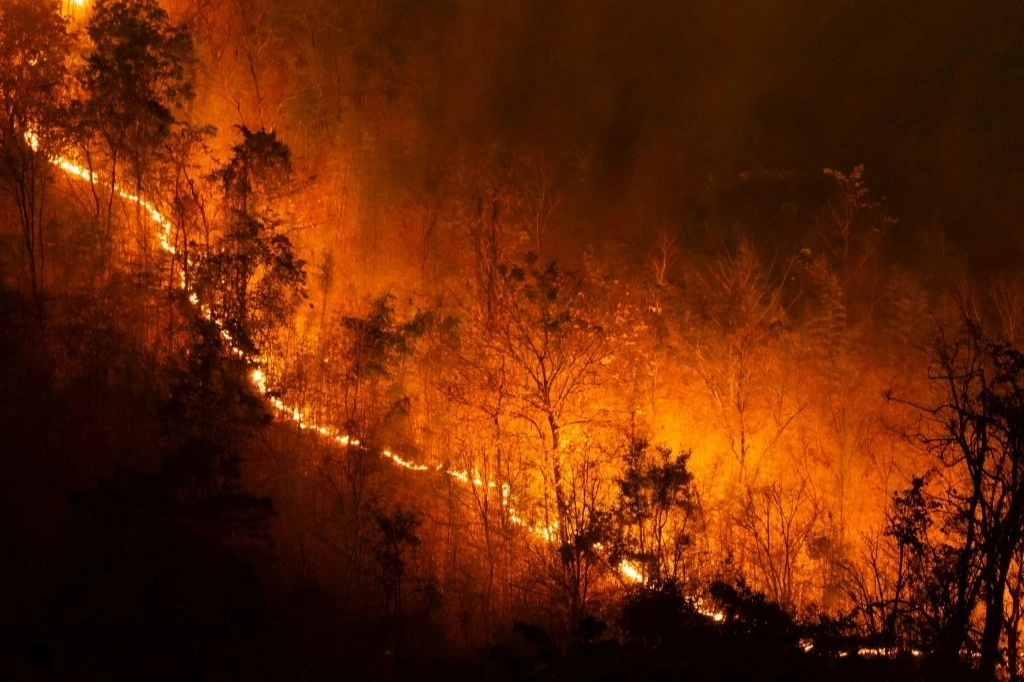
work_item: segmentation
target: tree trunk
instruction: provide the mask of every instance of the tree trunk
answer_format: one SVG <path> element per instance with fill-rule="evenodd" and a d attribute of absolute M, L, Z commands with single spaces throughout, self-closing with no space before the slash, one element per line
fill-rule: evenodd
<path fill-rule="evenodd" d="M 997 585 L 991 584 L 987 587 L 986 602 L 986 612 L 981 644 L 979 671 L 983 680 L 995 680 L 997 669 L 1002 660 L 999 648 L 1004 619 L 1002 582 Z M 993 582 L 997 582 L 993 576 Z"/>

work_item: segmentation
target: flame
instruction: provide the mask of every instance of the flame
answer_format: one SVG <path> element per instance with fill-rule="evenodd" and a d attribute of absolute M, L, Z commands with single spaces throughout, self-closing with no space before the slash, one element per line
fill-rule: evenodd
<path fill-rule="evenodd" d="M 623 559 L 618 566 L 618 570 L 623 577 L 627 580 L 634 583 L 642 583 L 644 580 L 644 576 L 640 569 L 639 565 L 631 561 Z"/>
<path fill-rule="evenodd" d="M 893 658 L 903 653 L 908 653 L 914 657 L 919 657 L 923 655 L 923 652 L 917 649 L 913 649 L 906 650 L 895 647 L 863 647 L 857 650 L 857 654 L 862 657 L 884 657 Z M 840 652 L 840 657 L 845 657 L 848 652 Z"/>
<path fill-rule="evenodd" d="M 61 9 L 62 14 L 73 18 L 76 13 L 86 8 L 90 0 L 66 0 L 66 2 L 62 2 Z"/>
<path fill-rule="evenodd" d="M 215 318 L 209 305 L 203 302 L 195 291 L 189 291 L 184 272 L 179 271 L 179 282 L 181 289 L 187 291 L 189 303 L 206 319 L 214 323 L 231 353 L 252 366 L 249 376 L 251 384 L 274 408 L 280 416 L 293 422 L 302 430 L 311 431 L 335 445 L 346 448 L 363 446 L 359 440 L 332 427 L 308 419 L 298 407 L 290 405 L 271 393 L 266 372 L 263 368 L 264 360 L 247 352 L 235 344 L 231 333 L 225 328 L 222 320 Z M 380 454 L 397 466 L 413 472 L 439 471 L 462 484 L 491 489 L 500 489 L 500 501 L 508 520 L 531 535 L 547 543 L 557 541 L 558 521 L 547 523 L 533 522 L 516 508 L 510 484 L 482 478 L 477 471 L 449 469 L 443 466 L 432 467 L 411 461 L 385 446 Z M 157 239 L 161 249 L 171 256 L 178 254 L 173 242 L 173 223 L 150 201 L 115 184 L 111 188 L 123 200 L 134 203 L 143 209 L 152 223 L 159 227 Z M 97 174 L 63 156 L 50 156 L 49 161 L 71 178 L 93 183 L 100 181 Z M 628 560 L 623 560 L 615 568 L 626 581 L 642 584 L 644 577 L 639 566 Z M 701 600 L 696 600 L 697 611 L 717 622 L 722 622 L 726 616 L 721 612 L 703 607 Z M 24 136 L 34 151 L 39 149 L 39 137 L 31 130 Z M 88 0 L 75 0 L 77 5 L 84 6 Z"/>
<path fill-rule="evenodd" d="M 266 376 L 262 369 L 256 367 L 251 373 L 250 378 L 261 394 L 265 395 L 267 392 Z"/>
<path fill-rule="evenodd" d="M 384 448 L 381 452 L 382 456 L 389 459 L 399 466 L 412 471 L 425 471 L 430 470 L 430 467 L 422 464 L 417 464 L 403 458 L 388 448 Z"/>
<path fill-rule="evenodd" d="M 702 598 L 697 598 L 693 603 L 695 610 L 700 614 L 712 620 L 717 623 L 722 623 L 725 619 L 725 613 L 719 610 L 707 607 Z"/>

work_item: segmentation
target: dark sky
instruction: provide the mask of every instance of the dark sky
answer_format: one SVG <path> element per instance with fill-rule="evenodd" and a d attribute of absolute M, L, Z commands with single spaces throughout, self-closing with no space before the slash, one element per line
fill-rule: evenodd
<path fill-rule="evenodd" d="M 564 156 L 578 150 L 596 161 L 590 205 L 649 215 L 651 222 L 693 223 L 738 203 L 775 206 L 791 202 L 820 206 L 825 187 L 820 170 L 866 164 L 868 182 L 902 221 L 893 244 L 904 254 L 914 251 L 921 238 L 945 232 L 981 265 L 1012 266 L 1024 249 L 1019 227 L 1024 219 L 1024 11 L 1023 1 L 883 0 L 422 0 L 392 0 L 397 23 L 406 28 L 391 37 L 410 63 L 418 63 L 424 127 L 429 132 L 422 158 L 459 146 L 471 149 L 494 140 Z M 742 219 L 751 229 L 766 209 L 762 206 Z"/>

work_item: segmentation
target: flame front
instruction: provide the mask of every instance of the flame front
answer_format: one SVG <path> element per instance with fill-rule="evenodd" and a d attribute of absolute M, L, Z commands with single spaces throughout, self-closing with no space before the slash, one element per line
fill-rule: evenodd
<path fill-rule="evenodd" d="M 197 292 L 189 290 L 183 269 L 179 274 L 180 289 L 187 291 L 189 303 L 207 320 L 218 326 L 220 336 L 231 353 L 252 366 L 249 376 L 250 383 L 274 408 L 282 418 L 292 421 L 302 430 L 312 431 L 332 444 L 341 447 L 362 447 L 359 440 L 331 426 L 317 423 L 307 418 L 297 406 L 290 405 L 271 393 L 262 360 L 238 347 L 221 319 L 214 318 L 211 308 L 200 299 Z M 411 461 L 388 447 L 383 447 L 380 454 L 398 467 L 415 472 L 439 471 L 463 485 L 500 490 L 500 502 L 508 519 L 531 535 L 547 543 L 557 541 L 558 522 L 543 523 L 531 521 L 518 510 L 509 484 L 483 478 L 478 472 L 446 468 L 442 465 L 433 467 Z M 162 250 L 172 256 L 178 254 L 173 242 L 173 223 L 150 201 L 115 184 L 112 189 L 123 200 L 134 203 L 143 208 L 150 221 L 158 227 L 157 240 Z M 92 183 L 100 182 L 97 174 L 63 156 L 52 156 L 48 160 L 71 178 Z M 645 578 L 639 565 L 628 560 L 623 560 L 614 568 L 625 581 L 636 584 L 643 583 Z M 717 622 L 724 620 L 724 614 L 714 610 L 702 609 L 699 600 L 697 610 Z M 36 133 L 30 132 L 24 136 L 33 150 L 38 150 L 40 141 Z"/>

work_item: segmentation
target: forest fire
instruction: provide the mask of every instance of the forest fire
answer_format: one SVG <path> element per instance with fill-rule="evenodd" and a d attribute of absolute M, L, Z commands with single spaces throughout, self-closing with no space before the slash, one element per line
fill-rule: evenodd
<path fill-rule="evenodd" d="M 264 0 L 1 0 L 0 26 L 0 448 L 11 474 L 2 492 L 19 524 L 2 535 L 18 573 L 15 607 L 29 666 L 119 658 L 118 644 L 79 641 L 90 617 L 114 612 L 117 631 L 155 631 L 162 642 L 182 640 L 176 624 L 205 623 L 225 635 L 173 669 L 183 679 L 207 674 L 337 679 L 341 659 L 356 677 L 415 678 L 434 659 L 445 677 L 580 679 L 677 674 L 699 679 L 860 679 L 866 657 L 886 679 L 1024 680 L 1024 276 L 1021 272 L 1019 79 L 1021 6 L 971 13 L 944 0 L 926 10 L 874 0 L 798 14 L 782 5 L 744 0 L 732 10 L 651 0 L 625 12 L 606 1 L 535 9 L 533 0 L 348 3 L 301 0 L 287 12 Z M 145 678 L 162 645 L 144 646 L 126 676 Z M 371 653 L 354 656 L 307 650 L 318 637 Z M 916 25 L 919 38 L 890 30 Z"/>
<path fill-rule="evenodd" d="M 514 497 L 508 484 L 489 480 L 485 481 L 476 473 L 454 469 L 446 469 L 442 464 L 434 467 L 409 461 L 386 446 L 380 449 L 381 457 L 406 470 L 416 472 L 440 471 L 460 483 L 476 487 L 501 488 L 501 503 L 510 521 L 545 542 L 553 542 L 557 537 L 557 524 L 538 525 L 527 520 L 514 509 Z M 249 374 L 252 385 L 261 396 L 265 396 L 281 416 L 297 425 L 300 429 L 312 431 L 341 447 L 361 447 L 360 441 L 330 426 L 318 424 L 307 419 L 298 407 L 289 405 L 274 395 L 268 385 L 267 375 L 261 367 L 255 366 Z M 160 246 L 170 257 L 178 253 L 173 245 L 173 225 L 152 202 L 115 185 L 114 189 L 121 199 L 140 206 L 145 210 L 148 217 L 159 229 L 157 237 Z M 202 315 L 220 328 L 220 334 L 232 353 L 249 364 L 258 364 L 253 356 L 232 343 L 233 339 L 221 320 L 214 318 L 211 308 L 203 303 L 196 292 L 189 292 L 188 300 Z M 72 178 L 89 182 L 99 182 L 96 174 L 65 157 L 57 156 L 49 160 Z M 638 567 L 627 559 L 618 563 L 618 570 L 626 581 L 640 583 L 645 580 Z M 26 137 L 37 146 L 38 138 L 30 132 Z M 180 271 L 181 288 L 186 288 L 184 271 Z M 716 620 L 721 620 L 719 613 L 708 613 Z"/>

